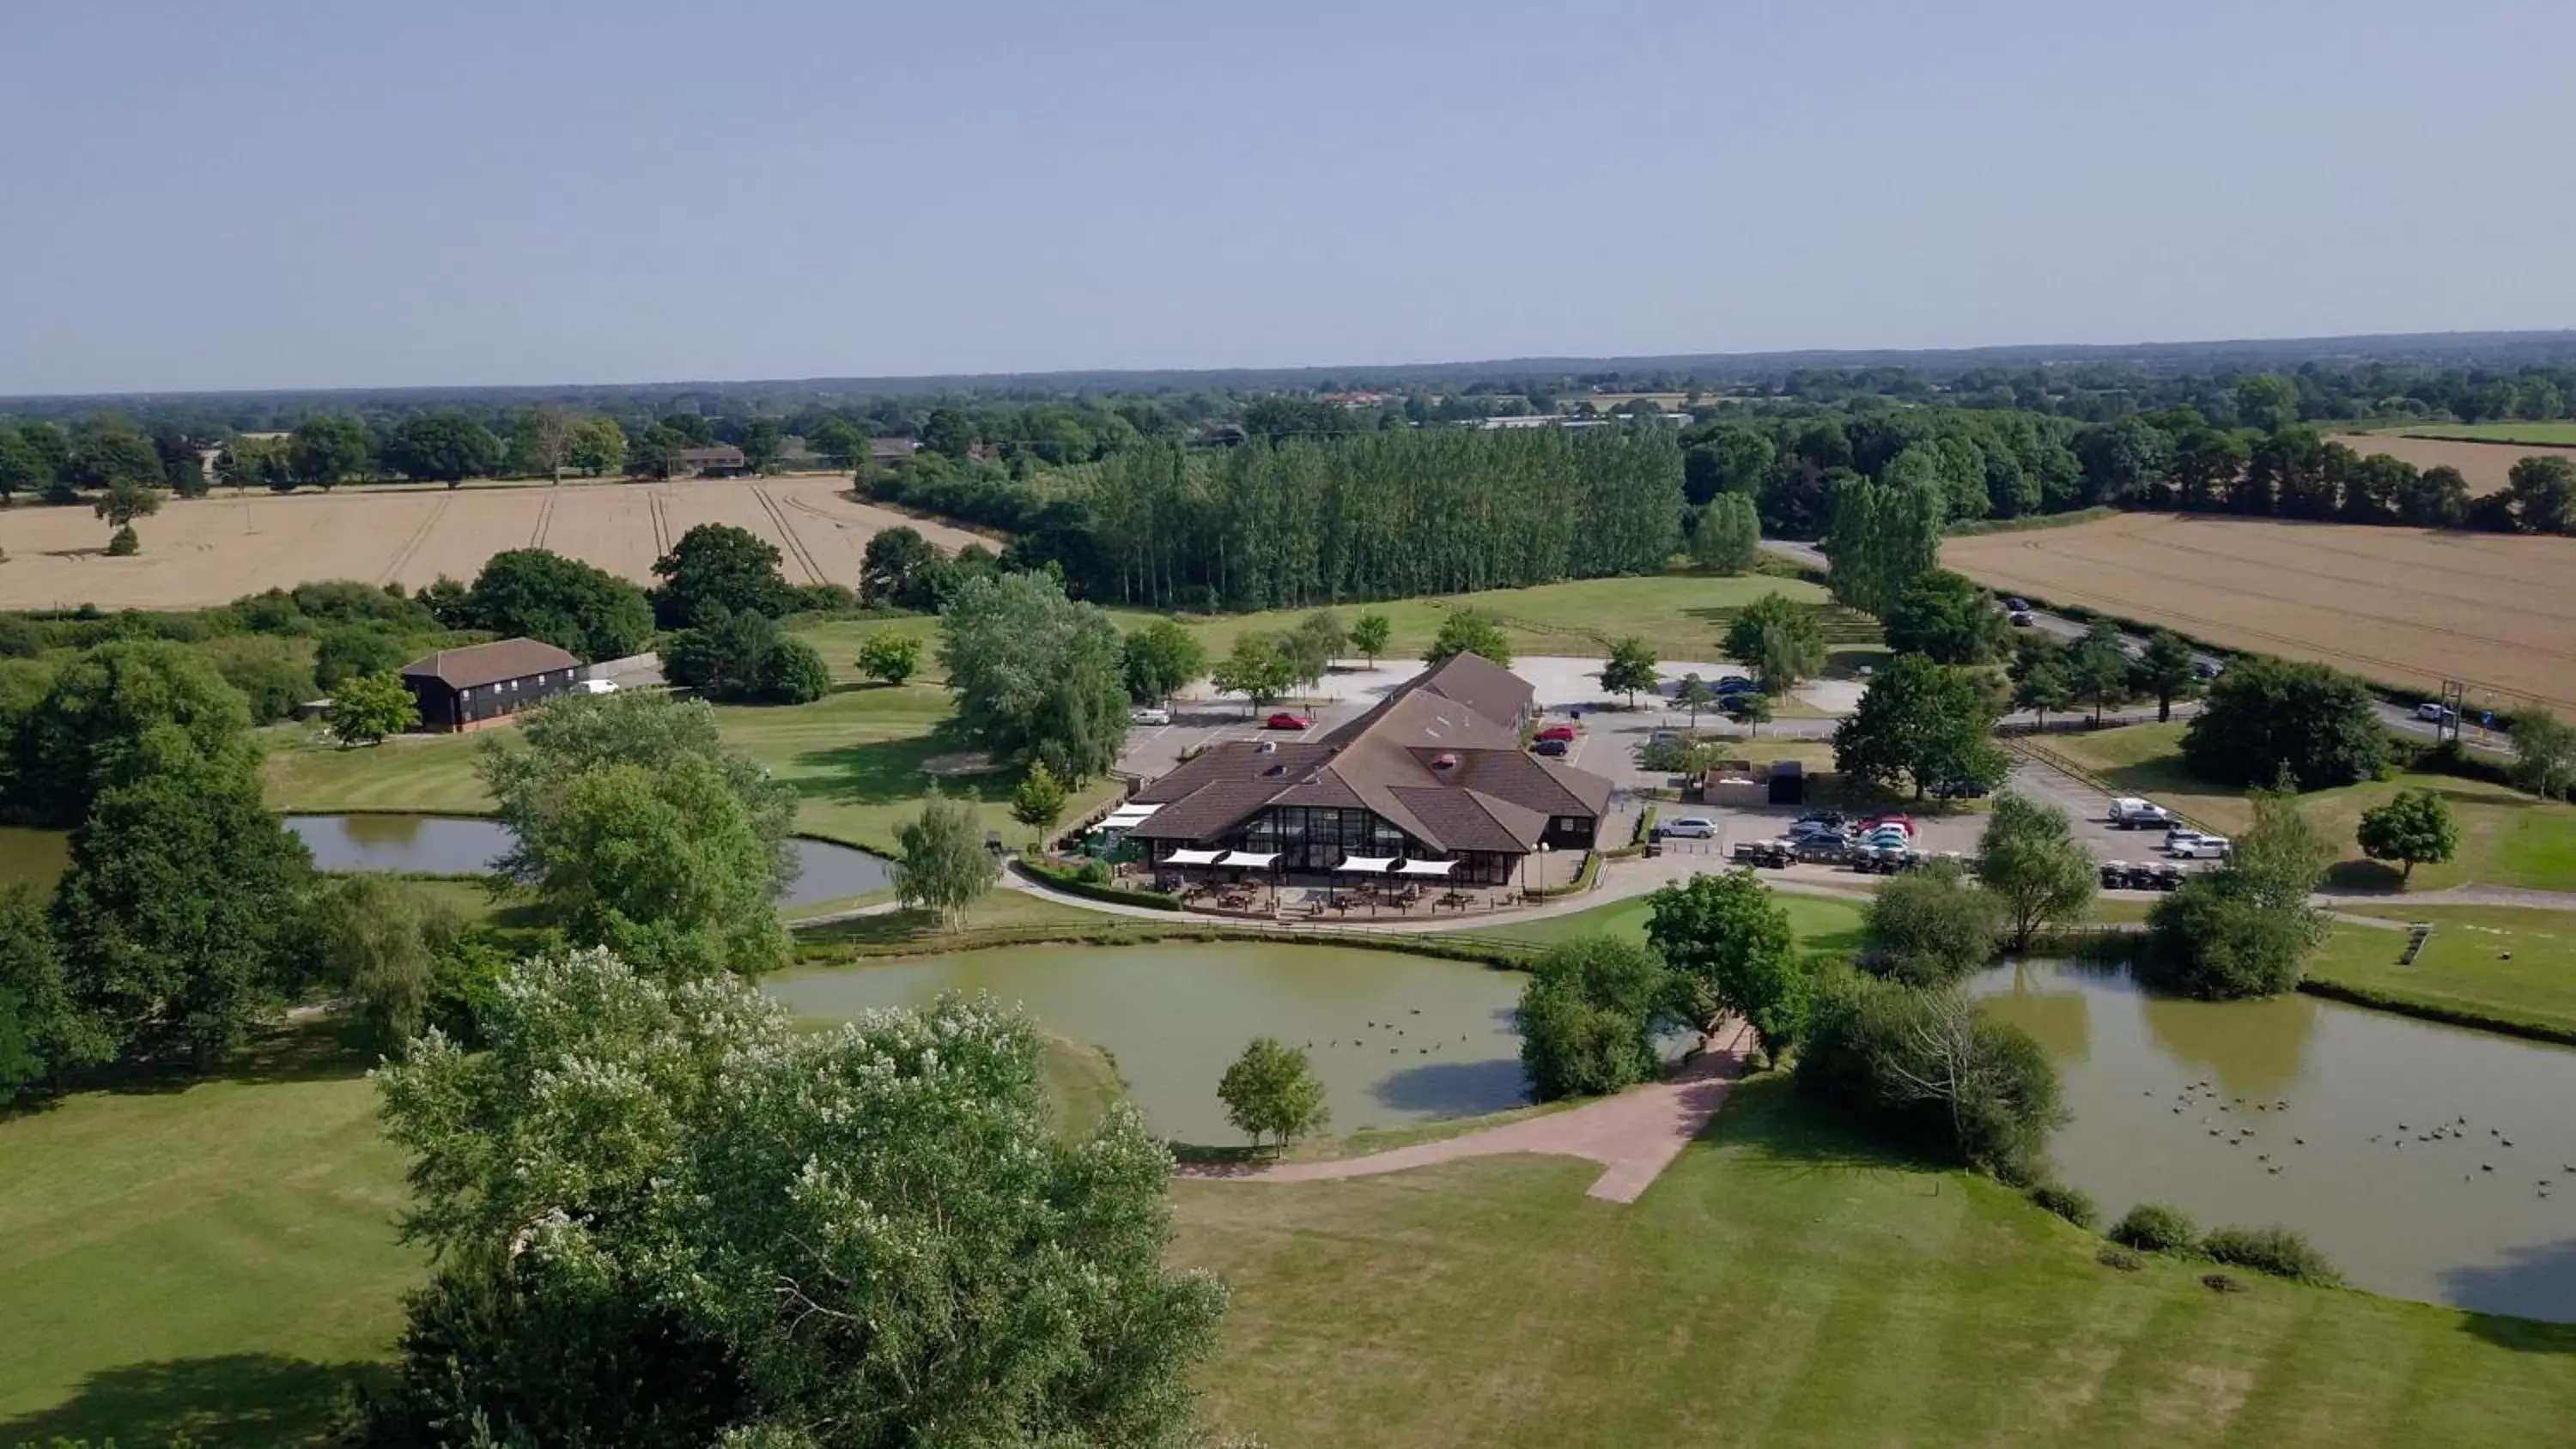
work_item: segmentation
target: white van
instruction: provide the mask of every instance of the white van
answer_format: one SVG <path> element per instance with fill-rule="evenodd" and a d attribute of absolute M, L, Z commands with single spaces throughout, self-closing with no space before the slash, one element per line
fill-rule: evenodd
<path fill-rule="evenodd" d="M 2177 831 L 2168 835 L 2165 848 L 2168 854 L 2176 858 L 2189 859 L 2226 859 L 2232 849 L 2227 837 L 2205 834 L 2195 831 Z"/>
<path fill-rule="evenodd" d="M 620 687 L 615 681 L 594 678 L 581 681 L 576 685 L 578 692 L 591 695 L 603 695 L 617 693 Z"/>

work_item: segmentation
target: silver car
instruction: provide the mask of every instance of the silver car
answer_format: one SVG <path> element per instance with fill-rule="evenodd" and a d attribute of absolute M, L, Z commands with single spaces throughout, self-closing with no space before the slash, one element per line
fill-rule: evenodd
<path fill-rule="evenodd" d="M 1689 838 L 1712 839 L 1719 833 L 1715 822 L 1705 817 L 1680 817 L 1662 824 L 1659 828 L 1662 835 L 1669 838 Z"/>

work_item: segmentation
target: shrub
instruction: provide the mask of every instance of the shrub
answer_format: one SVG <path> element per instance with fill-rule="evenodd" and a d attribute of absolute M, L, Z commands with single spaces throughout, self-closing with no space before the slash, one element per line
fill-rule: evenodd
<path fill-rule="evenodd" d="M 196 648 L 222 676 L 247 698 L 253 723 L 265 725 L 291 717 L 296 707 L 316 694 L 313 670 L 299 655 L 297 647 L 290 641 L 255 637 L 236 637 L 214 641 Z"/>
<path fill-rule="evenodd" d="M 2033 1203 L 2077 1226 L 2089 1230 L 2095 1227 L 2099 1219 L 2098 1205 L 2091 1196 L 2080 1189 L 2049 1181 L 2042 1181 L 2027 1189 L 2027 1195 Z"/>
<path fill-rule="evenodd" d="M 2144 1259 L 2134 1252 L 2119 1247 L 2106 1245 L 2097 1252 L 2097 1263 L 2126 1273 L 2140 1271 L 2145 1265 Z"/>
<path fill-rule="evenodd" d="M 2001 922 L 2001 904 L 1996 898 L 1966 880 L 1957 864 L 1944 860 L 1889 882 L 1864 910 L 1873 969 L 1915 986 L 1951 986 L 1976 972 L 1993 958 Z"/>
<path fill-rule="evenodd" d="M 127 557 L 136 555 L 140 549 L 139 537 L 131 525 L 120 526 L 112 536 L 106 551 L 112 557 Z"/>
<path fill-rule="evenodd" d="M 2144 1203 L 2134 1206 L 2107 1234 L 2114 1242 L 2143 1251 L 2162 1253 L 2183 1253 L 2193 1249 L 2197 1235 L 2196 1225 L 2182 1210 L 2163 1204 Z"/>
<path fill-rule="evenodd" d="M 800 639 L 781 638 L 762 656 L 758 668 L 758 697 L 767 703 L 800 704 L 815 702 L 830 692 L 830 670 L 817 651 Z"/>
<path fill-rule="evenodd" d="M 2293 1229 L 2276 1226 L 2249 1228 L 2215 1228 L 2200 1242 L 2201 1251 L 2217 1262 L 2253 1269 L 2273 1276 L 2324 1286 L 2339 1286 L 2344 1278 L 2330 1260 Z"/>
<path fill-rule="evenodd" d="M 1657 1070 L 1655 1031 L 1673 1022 L 1674 978 L 1654 951 L 1640 944 L 1596 935 L 1568 942 L 1551 950 L 1536 963 L 1515 1014 L 1523 1038 L 1520 1057 L 1540 1100 L 1611 1093 L 1651 1078 Z"/>
<path fill-rule="evenodd" d="M 1923 991 L 1838 968 L 1825 975 L 1816 990 L 1796 1069 L 1798 1085 L 1840 1105 L 1870 1127 L 2013 1184 L 2034 1181 L 2044 1163 L 2046 1136 L 2063 1118 L 2057 1073 L 2036 1041 L 2020 1029 L 1982 1014 L 1954 991 Z"/>

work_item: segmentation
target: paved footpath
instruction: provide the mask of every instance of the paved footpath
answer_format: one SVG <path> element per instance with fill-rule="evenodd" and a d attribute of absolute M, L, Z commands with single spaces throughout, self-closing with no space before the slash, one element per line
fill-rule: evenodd
<path fill-rule="evenodd" d="M 1459 1159 L 1513 1153 L 1572 1156 L 1595 1162 L 1605 1169 L 1586 1194 L 1610 1202 L 1633 1203 L 1684 1147 L 1702 1132 L 1744 1070 L 1751 1030 L 1739 1022 L 1726 1025 L 1675 1077 L 1573 1108 L 1438 1140 L 1348 1159 L 1261 1166 L 1186 1164 L 1176 1170 L 1183 1177 L 1271 1183 L 1306 1182 L 1382 1175 Z"/>

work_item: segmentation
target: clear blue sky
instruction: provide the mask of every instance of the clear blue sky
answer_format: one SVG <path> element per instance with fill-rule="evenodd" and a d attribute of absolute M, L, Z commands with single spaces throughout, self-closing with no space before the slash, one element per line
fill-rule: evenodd
<path fill-rule="evenodd" d="M 6 0 L 0 47 L 0 392 L 833 376 L 1114 367 L 1182 367 L 2553 327 L 2576 324 L 2576 5 L 2563 0 L 1833 3 L 1198 4 L 598 0 Z"/>

